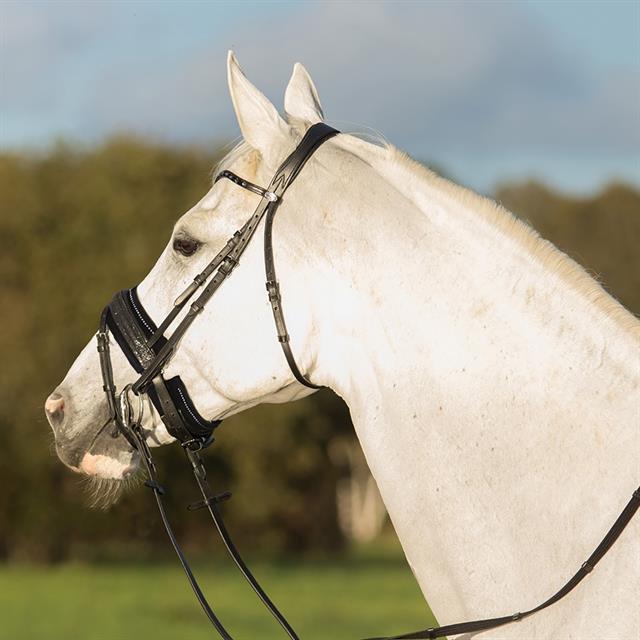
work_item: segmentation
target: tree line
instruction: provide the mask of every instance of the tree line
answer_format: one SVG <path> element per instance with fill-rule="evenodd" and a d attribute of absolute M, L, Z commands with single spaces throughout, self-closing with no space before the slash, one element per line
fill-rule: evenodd
<path fill-rule="evenodd" d="M 220 154 L 195 148 L 179 148 L 119 136 L 89 150 L 61 144 L 41 154 L 0 153 L 0 314 L 0 351 L 3 359 L 0 383 L 0 560 L 55 561 L 163 553 L 168 548 L 149 492 L 141 488 L 126 493 L 119 503 L 106 510 L 88 509 L 84 480 L 64 468 L 55 455 L 52 434 L 43 413 L 43 403 L 96 329 L 99 312 L 115 291 L 140 282 L 167 243 L 174 221 L 209 188 L 211 170 Z M 221 428 L 217 442 L 206 455 L 214 487 L 233 490 L 236 497 L 224 505 L 231 528 L 245 546 L 274 552 L 337 549 L 346 543 L 336 512 L 336 489 L 347 470 L 332 462 L 330 443 L 354 437 L 346 407 L 333 393 L 324 390 L 305 400 L 287 405 L 260 407 L 227 420 Z M 591 198 L 570 198 L 534 182 L 499 187 L 494 196 L 594 273 L 619 300 L 634 312 L 640 311 L 640 261 L 635 240 L 640 236 L 640 192 L 628 185 L 614 184 Z M 197 495 L 179 447 L 165 447 L 157 452 L 162 476 L 171 479 L 168 499 L 178 534 L 192 550 L 210 548 L 211 529 L 204 513 L 187 513 L 183 507 Z"/>

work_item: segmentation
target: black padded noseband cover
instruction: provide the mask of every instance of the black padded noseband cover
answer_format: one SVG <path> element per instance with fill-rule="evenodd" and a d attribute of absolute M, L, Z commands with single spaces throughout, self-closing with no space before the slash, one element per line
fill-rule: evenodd
<path fill-rule="evenodd" d="M 135 289 L 128 289 L 116 293 L 108 306 L 107 325 L 130 364 L 138 374 L 142 373 L 155 356 L 154 350 L 148 346 L 148 339 L 153 333 L 153 323 L 141 305 Z"/>
<path fill-rule="evenodd" d="M 117 292 L 108 306 L 107 326 L 130 364 L 138 374 L 142 374 L 166 342 L 165 337 L 161 337 L 150 347 L 149 342 L 156 331 L 157 327 L 140 302 L 135 288 Z M 208 438 L 221 421 L 209 421 L 202 417 L 196 409 L 181 378 L 177 376 L 170 379 L 158 378 L 148 389 L 149 398 L 165 423 L 169 432 L 182 442 L 192 438 Z M 178 423 L 182 421 L 188 432 Z"/>

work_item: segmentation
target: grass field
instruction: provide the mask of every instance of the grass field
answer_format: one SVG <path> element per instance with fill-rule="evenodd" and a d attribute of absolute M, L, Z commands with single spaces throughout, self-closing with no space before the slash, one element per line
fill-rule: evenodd
<path fill-rule="evenodd" d="M 134 640 L 202 640 L 217 637 L 199 607 L 176 561 L 159 564 L 64 565 L 56 567 L 0 566 L 0 638 L 8 640 Z M 255 574 L 303 640 L 323 639 L 352 640 L 369 636 L 404 632 L 430 626 L 434 621 L 398 548 L 376 548 L 324 559 L 293 559 L 289 561 L 255 561 L 250 563 Z M 215 610 L 234 637 L 240 640 L 283 638 L 283 633 L 228 561 L 220 560 L 215 563 L 196 561 L 197 575 Z"/>

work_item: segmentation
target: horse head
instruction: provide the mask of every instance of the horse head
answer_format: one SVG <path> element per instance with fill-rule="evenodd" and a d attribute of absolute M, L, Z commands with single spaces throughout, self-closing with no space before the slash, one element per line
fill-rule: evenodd
<path fill-rule="evenodd" d="M 272 312 L 264 287 L 263 249 L 258 239 L 248 243 L 230 281 L 225 282 L 175 345 L 170 358 L 161 364 L 165 380 L 179 380 L 181 386 L 172 389 L 185 402 L 181 409 L 205 429 L 221 419 L 262 402 L 286 402 L 312 393 L 315 385 L 305 386 L 297 382 L 275 339 Z M 199 202 L 178 219 L 168 244 L 151 270 L 137 288 L 122 293 L 117 301 L 134 315 L 141 332 L 153 332 L 175 306 L 176 298 L 214 259 L 261 202 L 261 195 L 240 187 L 237 180 L 217 180 Z M 330 174 L 322 156 L 336 152 L 325 148 L 305 166 L 304 178 L 288 190 L 279 210 L 273 249 L 279 277 L 286 292 L 286 314 L 291 347 L 301 371 L 319 384 L 325 384 L 318 362 L 318 344 L 324 339 L 316 322 L 317 300 L 326 300 L 331 278 L 309 278 L 309 271 L 318 267 L 318 260 L 308 254 L 309 238 L 321 231 L 321 222 L 310 223 L 309 218 L 325 219 L 338 194 L 326 187 Z M 120 480 L 134 473 L 140 458 L 134 446 L 119 434 L 103 389 L 103 373 L 94 335 L 78 357 L 62 382 L 46 400 L 45 412 L 55 435 L 56 450 L 61 460 L 73 470 L 98 477 Z M 311 126 L 322 122 L 323 114 L 316 90 L 306 70 L 297 63 L 285 93 L 286 120 L 273 105 L 244 75 L 232 53 L 228 56 L 228 84 L 243 140 L 222 162 L 217 172 L 231 172 L 250 184 L 267 185 L 279 164 L 295 149 Z M 118 328 L 107 335 L 113 383 L 117 389 L 125 389 L 139 378 L 135 360 L 122 341 L 113 340 Z M 145 390 L 141 397 L 141 425 L 147 444 L 155 446 L 174 441 L 175 436 L 162 420 L 157 405 Z M 161 340 L 169 338 L 189 310 L 188 304 L 166 327 Z M 118 316 L 113 303 L 107 313 Z"/>

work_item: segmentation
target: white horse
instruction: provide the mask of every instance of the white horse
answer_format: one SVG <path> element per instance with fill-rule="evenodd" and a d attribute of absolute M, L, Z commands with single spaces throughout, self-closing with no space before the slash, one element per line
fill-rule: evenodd
<path fill-rule="evenodd" d="M 274 251 L 293 351 L 301 371 L 315 383 L 330 387 L 347 402 L 359 439 L 416 579 L 441 624 L 504 614 L 533 607 L 557 590 L 590 554 L 628 500 L 640 477 L 639 323 L 574 262 L 497 204 L 440 178 L 395 149 L 342 134 L 321 146 L 287 194 L 275 220 Z M 295 381 L 276 340 L 271 310 L 265 294 L 262 247 L 258 239 L 248 247 L 241 263 L 185 336 L 165 375 L 181 375 L 202 415 L 210 419 L 228 416 L 263 402 L 287 402 L 313 392 Z M 634 640 L 640 636 L 640 518 L 635 519 L 590 577 L 560 603 L 524 621 L 487 633 L 490 638 Z M 310 125 L 324 119 L 316 90 L 304 67 L 296 65 L 285 93 L 286 118 L 246 79 L 231 53 L 228 60 L 229 89 L 244 142 L 222 165 L 263 186 Z M 171 241 L 139 288 L 140 299 L 156 322 L 165 317 L 175 297 L 254 210 L 259 197 L 222 180 L 177 222 Z M 96 347 L 92 338 L 46 405 L 61 459 L 77 471 L 120 480 L 135 470 L 138 460 L 124 440 L 96 434 L 107 416 Z M 145 421 L 151 445 L 172 441 L 148 403 Z M 120 388 L 137 377 L 115 344 L 112 349 L 116 382 Z"/>

